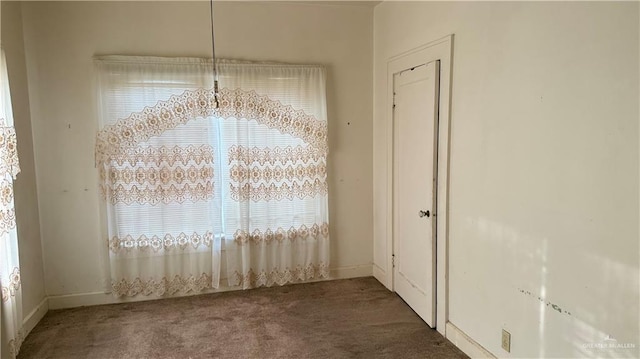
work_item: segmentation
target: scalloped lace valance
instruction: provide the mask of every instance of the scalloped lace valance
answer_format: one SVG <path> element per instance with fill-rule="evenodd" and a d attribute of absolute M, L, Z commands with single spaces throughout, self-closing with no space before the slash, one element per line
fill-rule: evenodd
<path fill-rule="evenodd" d="M 96 158 L 99 163 L 104 163 L 113 155 L 120 154 L 137 146 L 155 136 L 161 136 L 163 132 L 174 128 L 189 121 L 211 117 L 228 118 L 234 118 L 255 121 L 265 126 L 301 139 L 323 153 L 327 153 L 327 126 L 326 121 L 320 121 L 300 110 L 295 110 L 292 106 L 283 104 L 266 96 L 261 96 L 253 91 L 247 91 L 240 89 L 230 90 L 224 87 L 219 94 L 219 108 L 212 107 L 214 93 L 212 89 L 204 89 L 188 90 L 179 95 L 174 95 L 165 101 L 161 100 L 154 106 L 148 107 L 101 129 L 98 133 L 96 143 Z"/>

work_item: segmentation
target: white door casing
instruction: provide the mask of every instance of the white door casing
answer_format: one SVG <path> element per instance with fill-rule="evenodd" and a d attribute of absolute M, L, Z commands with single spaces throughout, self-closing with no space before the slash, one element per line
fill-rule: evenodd
<path fill-rule="evenodd" d="M 373 275 L 390 290 L 394 290 L 393 261 L 393 169 L 393 78 L 395 74 L 406 69 L 438 60 L 440 61 L 439 110 L 438 119 L 438 171 L 437 202 L 436 209 L 437 217 L 431 220 L 437 221 L 436 236 L 436 288 L 436 318 L 436 330 L 445 336 L 448 320 L 448 235 L 449 157 L 451 91 L 454 38 L 453 34 L 441 38 L 404 52 L 399 52 L 387 61 L 386 99 L 384 121 L 376 124 L 382 136 L 374 140 L 375 145 L 384 147 L 384 157 L 374 154 L 374 160 L 377 164 L 377 173 L 383 176 L 381 191 L 374 191 L 374 205 L 382 208 L 384 214 L 374 229 L 374 238 L 378 238 L 374 244 L 374 258 Z M 381 253 L 384 261 L 376 260 Z"/>
<path fill-rule="evenodd" d="M 439 70 L 438 60 L 408 69 L 394 74 L 394 122 L 393 215 L 394 239 L 393 247 L 394 263 L 394 289 L 430 327 L 436 327 L 436 244 L 435 240 L 436 228 L 435 216 L 437 180 L 437 141 Z"/>

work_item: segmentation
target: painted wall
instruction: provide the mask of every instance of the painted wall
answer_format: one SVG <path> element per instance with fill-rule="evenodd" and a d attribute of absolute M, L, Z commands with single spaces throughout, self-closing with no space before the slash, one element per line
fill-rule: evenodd
<path fill-rule="evenodd" d="M 20 3 L 2 1 L 1 41 L 6 55 L 15 127 L 17 138 L 18 152 L 21 170 L 14 184 L 14 194 L 19 248 L 20 269 L 23 306 L 23 313 L 26 318 L 44 300 L 45 296 L 42 249 L 38 207 L 38 198 L 36 188 L 36 173 L 35 168 L 29 96 L 23 38 Z"/>
<path fill-rule="evenodd" d="M 453 63 L 450 159 L 449 268 L 449 320 L 486 349 L 500 357 L 637 357 L 639 353 L 639 182 L 639 18 L 638 3 L 524 3 L 384 2 L 374 8 L 374 263 L 386 274 L 386 188 L 386 119 L 387 59 L 449 34 L 455 34 Z M 502 328 L 511 332 L 511 354 L 500 349 Z M 597 350 L 589 345 L 635 344 L 635 349 Z"/>
<path fill-rule="evenodd" d="M 210 57 L 209 2 L 23 2 L 22 8 L 31 85 L 35 92 L 32 97 L 32 113 L 47 293 L 52 296 L 79 293 L 99 292 L 103 289 L 98 252 L 101 244 L 98 207 L 97 171 L 94 167 L 94 138 L 97 126 L 93 104 L 92 71 L 92 56 L 109 54 Z M 216 50 L 219 57 L 251 60 L 322 64 L 328 68 L 329 159 L 330 213 L 332 248 L 331 264 L 334 275 L 349 276 L 370 275 L 372 258 L 372 120 L 372 81 L 373 7 L 366 6 L 266 3 L 233 3 L 215 2 Z"/>

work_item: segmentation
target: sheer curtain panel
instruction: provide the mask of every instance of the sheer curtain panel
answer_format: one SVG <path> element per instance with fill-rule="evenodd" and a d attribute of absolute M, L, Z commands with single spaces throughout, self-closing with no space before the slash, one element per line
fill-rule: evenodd
<path fill-rule="evenodd" d="M 2 49 L 0 56 L 0 243 L 0 283 L 2 294 L 2 304 L 0 308 L 0 324 L 1 340 L 0 353 L 2 358 L 16 358 L 23 340 L 22 319 L 22 299 L 18 245 L 13 193 L 13 181 L 20 170 L 18 161 L 15 130 L 13 124 L 13 119 L 5 55 Z"/>
<path fill-rule="evenodd" d="M 220 83 L 219 107 L 214 109 L 211 61 L 205 59 L 108 56 L 96 59 L 100 117 L 100 129 L 97 137 L 96 154 L 105 209 L 110 290 L 121 296 L 183 293 L 218 287 L 220 279 L 226 277 L 228 285 L 246 288 L 328 277 L 329 248 L 326 167 L 327 131 L 324 69 L 320 67 L 219 61 L 217 65 Z"/>

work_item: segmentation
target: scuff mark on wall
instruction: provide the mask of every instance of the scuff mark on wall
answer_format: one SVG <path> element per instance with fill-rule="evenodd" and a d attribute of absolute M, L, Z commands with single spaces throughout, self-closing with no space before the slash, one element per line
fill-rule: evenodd
<path fill-rule="evenodd" d="M 523 294 L 532 298 L 536 299 L 541 302 L 546 304 L 547 308 L 549 306 L 554 310 L 561 314 L 565 314 L 571 316 L 571 312 L 568 311 L 563 309 L 558 305 L 549 301 L 545 300 L 546 299 L 541 296 L 537 296 L 533 293 L 530 291 L 519 288 L 518 287 L 518 291 Z"/>

